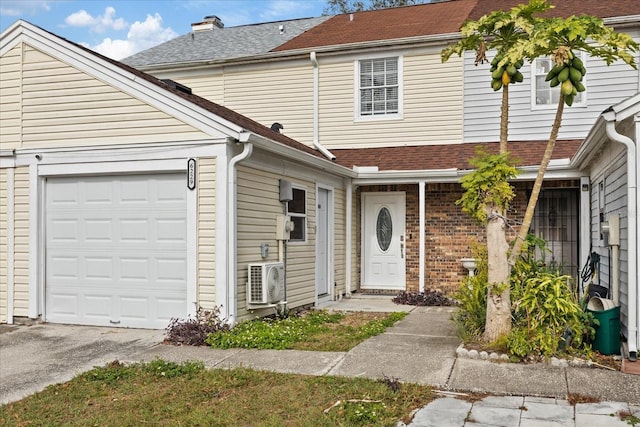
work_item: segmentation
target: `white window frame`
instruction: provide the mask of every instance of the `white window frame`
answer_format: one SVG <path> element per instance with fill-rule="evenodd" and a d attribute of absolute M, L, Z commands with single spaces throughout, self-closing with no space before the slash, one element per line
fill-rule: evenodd
<path fill-rule="evenodd" d="M 303 239 L 298 240 L 292 238 L 287 242 L 290 244 L 306 244 L 308 240 L 308 190 L 305 186 L 294 184 L 292 184 L 292 189 L 304 191 L 304 214 L 292 212 L 289 211 L 289 205 L 287 201 L 287 215 L 293 219 L 294 217 L 299 218 L 303 218 L 304 227 L 303 234 Z"/>
<path fill-rule="evenodd" d="M 387 120 L 398 120 L 403 118 L 403 59 L 402 55 L 389 54 L 384 56 L 374 55 L 360 57 L 354 61 L 354 121 L 359 122 Z M 397 59 L 397 65 L 398 109 L 397 113 L 361 115 L 361 110 L 360 93 L 361 95 L 360 78 L 361 61 L 365 61 L 389 59 Z"/>
<path fill-rule="evenodd" d="M 542 58 L 536 58 L 531 64 L 531 110 L 555 110 L 557 107 L 557 102 L 553 102 L 549 104 L 537 104 L 537 93 L 536 76 L 546 76 L 547 72 L 536 73 L 537 64 L 540 59 L 551 59 L 547 57 Z M 582 107 L 587 107 L 587 95 L 589 91 L 586 75 L 582 81 L 586 88 L 584 92 L 578 93 L 583 98 L 579 103 L 576 99 L 571 108 Z M 587 59 L 585 52 L 577 52 L 586 67 Z M 544 83 L 550 91 L 559 91 L 561 84 L 553 88 L 548 88 L 548 82 Z"/>

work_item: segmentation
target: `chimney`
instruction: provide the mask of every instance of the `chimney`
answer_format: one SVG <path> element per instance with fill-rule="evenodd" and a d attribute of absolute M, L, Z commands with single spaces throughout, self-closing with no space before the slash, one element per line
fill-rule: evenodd
<path fill-rule="evenodd" d="M 205 17 L 202 22 L 192 23 L 191 26 L 193 32 L 213 30 L 215 27 L 220 29 L 224 28 L 224 24 L 220 18 L 214 15 L 210 15 Z"/>

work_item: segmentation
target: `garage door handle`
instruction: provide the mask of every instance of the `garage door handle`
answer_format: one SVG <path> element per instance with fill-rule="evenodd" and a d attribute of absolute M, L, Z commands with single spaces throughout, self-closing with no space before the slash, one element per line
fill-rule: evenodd
<path fill-rule="evenodd" d="M 116 325 L 120 324 L 120 321 L 116 321 L 110 320 L 110 323 Z"/>

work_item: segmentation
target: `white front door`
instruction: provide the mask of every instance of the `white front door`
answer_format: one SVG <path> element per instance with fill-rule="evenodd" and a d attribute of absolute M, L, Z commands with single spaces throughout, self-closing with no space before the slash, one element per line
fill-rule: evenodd
<path fill-rule="evenodd" d="M 405 192 L 377 192 L 375 193 L 362 193 L 363 230 L 362 237 L 363 254 L 362 259 L 363 266 L 362 289 L 401 290 L 406 289 L 405 276 Z"/>
<path fill-rule="evenodd" d="M 324 188 L 318 187 L 317 192 L 317 210 L 316 233 L 316 293 L 318 300 L 330 299 L 330 284 L 331 280 L 330 267 L 330 223 L 329 219 L 330 211 L 330 190 Z"/>

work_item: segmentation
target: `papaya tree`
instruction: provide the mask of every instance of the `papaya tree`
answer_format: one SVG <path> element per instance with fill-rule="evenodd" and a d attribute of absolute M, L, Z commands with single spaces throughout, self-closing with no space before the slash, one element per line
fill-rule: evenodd
<path fill-rule="evenodd" d="M 491 86 L 496 91 L 502 89 L 500 136 L 500 154 L 508 152 L 508 88 L 510 84 L 522 81 L 523 76 L 516 73 L 525 60 L 531 61 L 540 57 L 551 57 L 556 65 L 546 78 L 551 86 L 560 86 L 560 96 L 548 143 L 538 172 L 521 227 L 511 252 L 502 241 L 502 235 L 506 239 L 504 215 L 506 204 L 480 206 L 484 210 L 503 207 L 502 211 L 495 209 L 486 219 L 488 251 L 498 251 L 499 255 L 489 253 L 489 276 L 486 323 L 484 337 L 485 341 L 492 341 L 509 332 L 511 324 L 511 306 L 509 288 L 505 284 L 508 280 L 510 265 L 514 264 L 521 251 L 530 227 L 545 173 L 551 158 L 560 127 L 565 103 L 570 107 L 577 93 L 585 90 L 582 79 L 586 72 L 585 66 L 575 53 L 583 50 L 593 57 L 603 59 L 608 65 L 620 59 L 635 68 L 633 54 L 639 47 L 629 35 L 618 33 L 603 24 L 602 19 L 590 16 L 572 16 L 568 18 L 542 18 L 533 15 L 554 7 L 544 0 L 530 0 L 529 4 L 512 8 L 509 12 L 495 11 L 475 21 L 467 21 L 461 29 L 462 38 L 457 44 L 442 50 L 442 60 L 446 61 L 455 53 L 459 55 L 470 50 L 476 52 L 476 65 L 485 61 L 487 50 L 493 50 L 497 53 L 491 62 Z M 500 228 L 490 221 L 502 221 Z M 466 192 L 461 201 L 465 205 Z M 478 190 L 466 188 L 465 192 Z M 501 234 L 498 239 L 493 233 Z"/>
<path fill-rule="evenodd" d="M 491 86 L 495 92 L 502 89 L 499 154 L 493 156 L 487 153 L 481 153 L 470 162 L 475 168 L 472 173 L 463 178 L 462 183 L 465 193 L 459 202 L 466 213 L 486 225 L 488 269 L 487 303 L 484 339 L 489 342 L 509 333 L 511 326 L 511 307 L 509 282 L 510 270 L 508 262 L 508 250 L 506 212 L 510 200 L 515 196 L 509 180 L 516 176 L 517 171 L 512 165 L 507 151 L 509 108 L 509 86 L 523 81 L 524 77 L 520 70 L 524 63 L 524 58 L 504 57 L 512 47 L 529 38 L 537 24 L 534 14 L 547 10 L 550 6 L 543 0 L 533 0 L 528 4 L 515 7 L 508 11 L 495 11 L 475 21 L 467 21 L 461 28 L 462 38 L 457 44 L 442 50 L 442 61 L 446 61 L 454 54 L 460 56 L 466 51 L 475 51 L 475 65 L 488 61 L 487 54 L 488 50 L 497 52 L 491 62 Z"/>
<path fill-rule="evenodd" d="M 509 264 L 513 266 L 521 251 L 532 222 L 535 209 L 542 186 L 545 173 L 551 159 L 561 124 L 565 104 L 571 107 L 577 94 L 586 89 L 582 81 L 587 70 L 579 56 L 579 52 L 585 52 L 592 58 L 599 59 L 610 65 L 616 61 L 622 61 L 637 70 L 634 53 L 638 51 L 638 44 L 628 34 L 620 33 L 604 25 L 604 21 L 597 17 L 584 15 L 565 18 L 548 18 L 539 20 L 529 39 L 518 40 L 505 54 L 505 59 L 499 62 L 506 64 L 515 59 L 525 58 L 531 60 L 541 57 L 550 57 L 555 65 L 545 77 L 551 87 L 559 86 L 560 94 L 554 120 L 547 145 L 534 184 L 523 220 L 509 257 Z"/>

